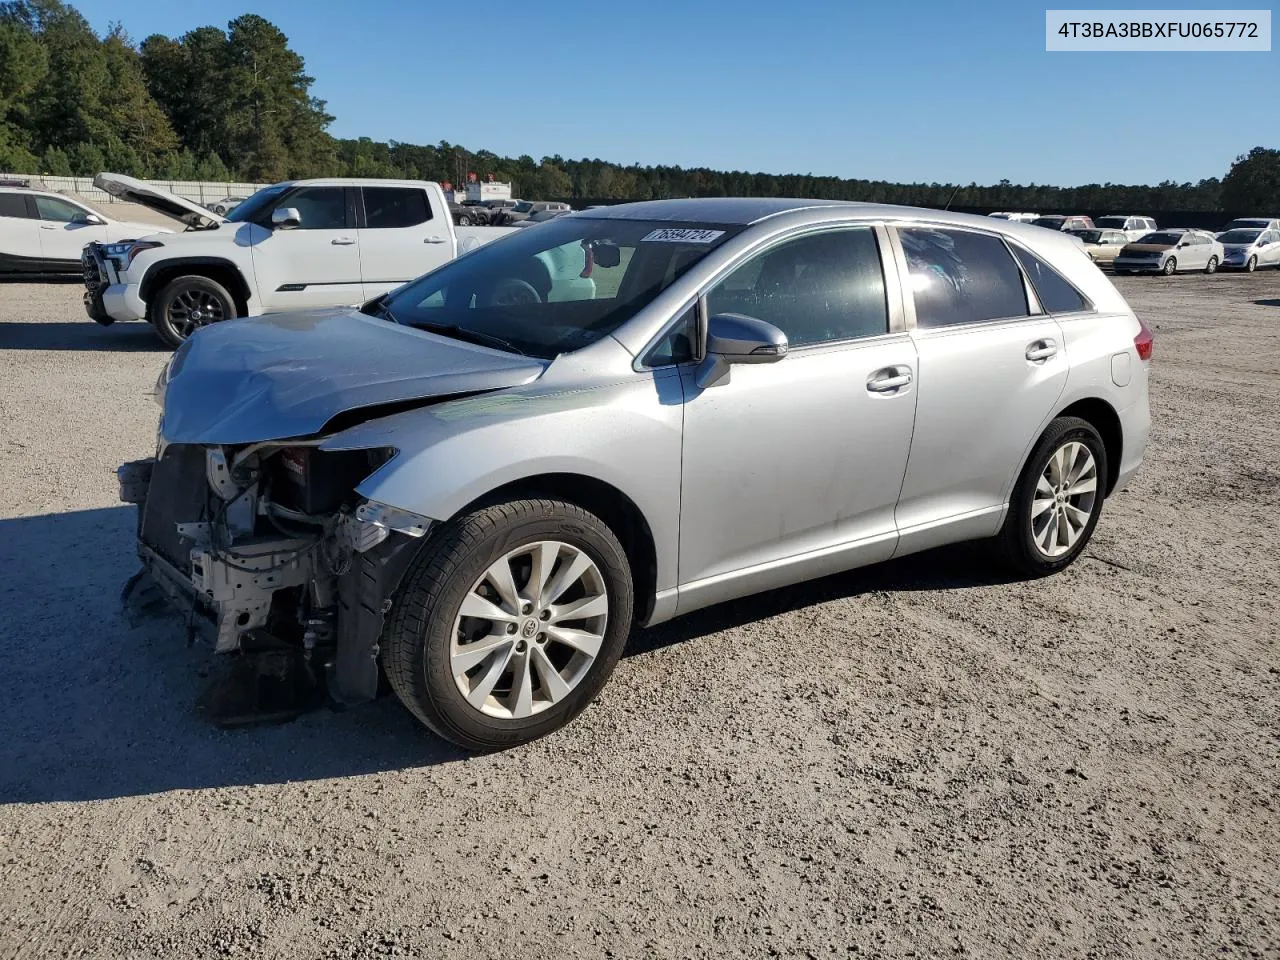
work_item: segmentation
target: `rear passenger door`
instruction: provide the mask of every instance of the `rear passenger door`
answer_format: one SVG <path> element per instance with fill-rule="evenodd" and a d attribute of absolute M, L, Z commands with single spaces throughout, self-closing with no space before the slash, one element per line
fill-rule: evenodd
<path fill-rule="evenodd" d="M 896 516 L 904 552 L 954 540 L 995 534 L 1017 473 L 1065 388 L 1068 368 L 1062 333 L 1053 317 L 1040 312 L 1012 250 L 999 235 L 961 229 L 921 225 L 896 230 L 908 292 L 906 304 L 919 364 L 914 435 Z"/>
<path fill-rule="evenodd" d="M 370 299 L 442 265 L 454 257 L 453 236 L 448 222 L 435 211 L 425 188 L 406 186 L 366 186 L 359 189 L 363 200 L 359 233 L 361 257 L 361 271 L 365 298 Z"/>
<path fill-rule="evenodd" d="M 28 211 L 29 196 L 19 193 L 0 192 L 0 274 L 35 271 L 43 268 L 43 261 L 38 233 L 38 223 Z"/>

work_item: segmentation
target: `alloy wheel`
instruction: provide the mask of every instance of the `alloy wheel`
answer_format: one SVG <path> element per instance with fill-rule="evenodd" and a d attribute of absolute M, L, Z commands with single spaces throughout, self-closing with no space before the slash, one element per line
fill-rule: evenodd
<path fill-rule="evenodd" d="M 1169 258 L 1165 263 L 1163 270 L 1164 275 L 1172 275 L 1176 272 L 1177 266 L 1177 262 L 1175 258 Z"/>
<path fill-rule="evenodd" d="M 459 692 L 473 708 L 489 716 L 511 720 L 526 719 L 561 702 L 590 672 L 603 644 L 609 616 L 609 600 L 604 577 L 595 561 L 582 549 L 560 541 L 541 541 L 516 547 L 493 562 L 467 592 L 455 620 L 450 649 L 450 667 Z"/>
<path fill-rule="evenodd" d="M 1251 256 L 1245 266 L 1245 270 L 1250 273 L 1255 272 L 1257 265 L 1257 256 Z"/>
<path fill-rule="evenodd" d="M 1212 274 L 1216 272 L 1218 265 L 1218 260 L 1216 256 L 1210 258 L 1206 266 L 1206 274 Z"/>
<path fill-rule="evenodd" d="M 1077 543 L 1088 525 L 1098 502 L 1098 475 L 1096 459 L 1086 445 L 1077 441 L 1071 441 L 1062 445 L 1051 455 L 1038 480 L 1032 502 L 1030 518 L 1032 538 L 1038 549 L 1045 557 L 1056 558 L 1068 553 Z"/>
<path fill-rule="evenodd" d="M 182 339 L 189 337 L 197 328 L 226 319 L 223 306 L 219 299 L 207 291 L 196 289 L 180 291 L 167 305 L 166 312 L 172 326 Z"/>

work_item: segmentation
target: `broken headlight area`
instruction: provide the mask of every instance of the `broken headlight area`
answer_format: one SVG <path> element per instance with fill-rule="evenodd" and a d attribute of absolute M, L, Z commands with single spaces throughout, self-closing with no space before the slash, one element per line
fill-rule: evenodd
<path fill-rule="evenodd" d="M 156 458 L 125 464 L 118 471 L 121 501 L 138 504 L 137 545 L 143 569 L 126 588 L 126 609 L 135 614 L 161 601 L 184 612 L 193 634 L 207 634 L 217 652 L 294 650 L 313 681 L 327 680 L 330 692 L 343 703 L 370 699 L 376 694 L 378 641 L 394 588 L 432 520 L 360 498 L 354 488 L 394 455 L 390 449 L 326 452 L 314 440 L 254 444 L 238 448 L 168 445 Z"/>

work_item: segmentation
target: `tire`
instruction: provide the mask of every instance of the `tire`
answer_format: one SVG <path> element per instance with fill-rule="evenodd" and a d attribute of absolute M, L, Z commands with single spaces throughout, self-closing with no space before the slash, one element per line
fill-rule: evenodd
<path fill-rule="evenodd" d="M 468 216 L 464 215 L 460 215 L 458 218 L 457 223 L 458 226 L 472 226 L 471 220 Z"/>
<path fill-rule="evenodd" d="M 393 690 L 409 711 L 440 736 L 473 751 L 499 750 L 532 741 L 567 724 L 594 699 L 614 669 L 631 628 L 634 598 L 630 567 L 618 539 L 602 520 L 573 504 L 539 498 L 494 504 L 448 522 L 431 538 L 406 574 L 387 621 L 382 643 L 385 670 Z M 489 571 L 503 568 L 510 576 L 510 588 L 525 596 L 533 579 L 532 552 L 539 543 L 552 550 L 544 591 L 561 589 L 543 605 L 513 596 L 524 608 L 518 613 L 496 588 Z M 590 603 L 597 609 L 601 597 L 607 600 L 607 612 L 589 618 L 560 620 L 578 626 L 556 630 L 553 610 Z M 565 587 L 558 580 L 567 572 L 571 576 L 584 557 L 591 567 Z M 503 614 L 504 621 L 464 614 L 464 600 L 475 610 Z M 477 644 L 491 645 L 493 652 L 485 657 L 467 650 Z M 548 666 L 562 679 L 559 692 L 549 683 Z M 572 646 L 551 636 L 557 632 L 574 641 Z M 528 681 L 520 688 L 521 664 Z M 593 660 L 584 647 L 596 649 Z"/>
<path fill-rule="evenodd" d="M 1258 262 L 1256 255 L 1251 255 L 1244 267 L 1245 272 L 1252 273 L 1256 271 Z"/>
<path fill-rule="evenodd" d="M 1089 541 L 1101 513 L 1108 470 L 1107 452 L 1099 433 L 1088 421 L 1074 417 L 1060 417 L 1051 423 L 1031 453 L 1015 486 L 1008 513 L 996 540 L 1004 562 L 1019 574 L 1030 577 L 1041 577 L 1063 570 L 1077 558 Z M 1056 484 L 1043 478 L 1059 451 L 1072 451 L 1071 458 L 1081 473 L 1067 490 L 1085 487 L 1093 480 L 1092 498 L 1085 493 L 1059 498 Z M 1092 471 L 1078 451 L 1086 449 L 1092 460 Z M 1050 531 L 1047 525 L 1069 519 L 1065 532 L 1055 525 Z M 1077 526 L 1079 513 L 1086 510 L 1088 515 L 1082 526 Z M 1072 474 L 1069 468 L 1063 481 L 1070 481 Z M 1046 499 L 1052 504 L 1047 511 L 1042 508 Z M 1057 515 L 1045 520 L 1045 513 Z M 1076 507 L 1070 511 L 1062 503 Z"/>
<path fill-rule="evenodd" d="M 1165 263 L 1162 269 L 1162 273 L 1166 276 L 1170 276 L 1175 274 L 1177 270 L 1177 259 L 1171 256 Z"/>
<path fill-rule="evenodd" d="M 1218 258 L 1215 256 L 1211 256 L 1205 267 L 1205 274 L 1215 274 L 1218 268 Z"/>
<path fill-rule="evenodd" d="M 169 346 L 176 349 L 199 327 L 238 316 L 233 297 L 224 287 L 208 277 L 197 275 L 179 276 L 166 284 L 148 307 L 148 319 L 159 336 Z"/>

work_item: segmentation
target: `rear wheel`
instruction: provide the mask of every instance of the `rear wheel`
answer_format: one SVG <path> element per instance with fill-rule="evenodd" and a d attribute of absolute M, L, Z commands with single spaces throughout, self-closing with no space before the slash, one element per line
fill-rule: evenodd
<path fill-rule="evenodd" d="M 1101 512 L 1108 468 L 1106 448 L 1096 429 L 1084 419 L 1063 416 L 1052 422 L 1031 454 L 1018 481 L 998 541 L 1006 561 L 1021 574 L 1036 577 L 1057 572 L 1072 563 L 1089 541 Z"/>
<path fill-rule="evenodd" d="M 416 717 L 440 735 L 470 750 L 502 749 L 531 741 L 568 723 L 596 696 L 613 670 L 630 631 L 633 605 L 632 581 L 626 555 L 608 525 L 575 505 L 553 500 L 521 500 L 493 505 L 449 522 L 435 535 L 408 573 L 387 623 L 383 643 L 387 678 L 399 698 Z"/>
<path fill-rule="evenodd" d="M 238 313 L 232 296 L 224 287 L 208 277 L 195 275 L 177 277 L 164 286 L 150 305 L 148 318 L 159 336 L 171 347 L 176 348 L 198 329 L 209 324 L 236 317 Z"/>
<path fill-rule="evenodd" d="M 457 220 L 457 226 L 471 226 L 472 222 L 469 216 L 465 215 L 460 215 Z"/>
<path fill-rule="evenodd" d="M 1177 259 L 1171 256 L 1165 263 L 1162 271 L 1164 275 L 1168 276 L 1176 274 L 1177 269 Z"/>
<path fill-rule="evenodd" d="M 1218 265 L 1218 258 L 1215 256 L 1211 256 L 1205 268 L 1205 274 L 1213 274 L 1217 271 Z"/>
<path fill-rule="evenodd" d="M 1256 271 L 1258 262 L 1256 255 L 1251 255 L 1245 265 L 1245 271 L 1251 273 Z"/>

